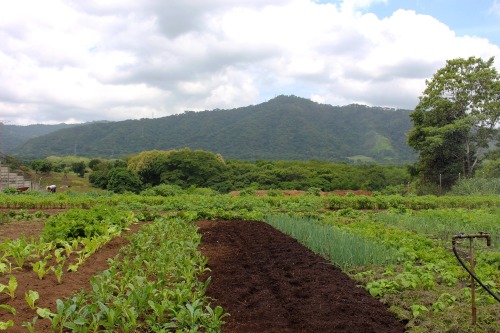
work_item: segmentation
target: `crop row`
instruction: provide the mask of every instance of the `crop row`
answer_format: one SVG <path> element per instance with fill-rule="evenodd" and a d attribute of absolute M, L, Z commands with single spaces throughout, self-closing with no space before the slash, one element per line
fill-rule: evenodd
<path fill-rule="evenodd" d="M 31 215 L 27 213 L 20 214 L 27 219 L 46 217 L 45 226 L 38 240 L 33 237 L 27 238 L 23 235 L 15 239 L 5 238 L 0 245 L 0 277 L 9 281 L 4 284 L 0 282 L 0 293 L 7 293 L 11 300 L 15 299 L 18 285 L 14 272 L 29 272 L 29 266 L 42 281 L 49 273 L 53 272 L 59 284 L 63 283 L 64 272 L 76 272 L 80 266 L 90 258 L 96 251 L 113 238 L 119 235 L 128 225 L 136 220 L 133 213 L 120 211 L 115 208 L 97 207 L 89 210 L 73 209 L 61 214 L 48 217 L 38 213 Z M 36 290 L 29 290 L 25 296 L 26 301 L 31 309 L 35 309 L 35 303 L 39 296 Z M 13 306 L 4 303 L 0 307 L 15 316 L 17 310 Z M 0 330 L 14 326 L 14 318 L 0 323 Z M 8 213 L 8 217 L 16 217 L 20 215 Z"/>
<path fill-rule="evenodd" d="M 196 211 L 207 209 L 277 211 L 307 211 L 334 210 L 350 208 L 355 209 L 380 209 L 399 208 L 414 209 L 461 208 L 472 209 L 493 207 L 500 208 L 500 198 L 496 196 L 479 196 L 475 197 L 453 196 L 444 196 L 440 197 L 432 196 L 406 197 L 398 195 L 384 196 L 360 196 L 352 195 L 340 196 L 336 195 L 320 196 L 311 195 L 295 196 L 270 196 L 260 197 L 253 195 L 242 196 L 220 195 L 184 195 L 164 197 L 160 196 L 116 195 L 108 195 L 89 194 L 85 195 L 61 194 L 54 195 L 18 195 L 0 194 L 0 208 L 9 209 L 58 209 L 81 208 L 87 209 L 100 205 L 118 207 L 124 207 L 134 210 L 155 207 L 159 210 Z"/>
<path fill-rule="evenodd" d="M 39 314 L 52 322 L 53 330 L 62 332 L 66 327 L 75 332 L 93 332 L 97 331 L 116 332 L 150 331 L 155 332 L 219 332 L 224 315 L 221 307 L 212 308 L 204 293 L 209 280 L 202 281 L 200 278 L 206 270 L 206 259 L 201 256 L 197 248 L 200 242 L 200 236 L 193 225 L 181 218 L 158 218 L 155 222 L 145 226 L 130 239 L 130 245 L 122 249 L 119 256 L 110 261 L 110 268 L 91 279 L 91 291 L 87 293 L 80 293 L 65 301 L 57 301 L 57 312 L 52 313 L 47 309 L 40 309 Z"/>

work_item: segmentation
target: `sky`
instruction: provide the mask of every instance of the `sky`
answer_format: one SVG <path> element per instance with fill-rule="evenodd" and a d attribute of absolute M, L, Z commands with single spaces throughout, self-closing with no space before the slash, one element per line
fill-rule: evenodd
<path fill-rule="evenodd" d="M 184 112 L 234 108 L 262 103 L 279 95 L 293 95 L 332 105 L 358 104 L 411 110 L 416 106 L 428 80 L 449 60 L 474 56 L 486 59 L 495 56 L 495 67 L 500 70 L 500 0 L 162 0 L 18 0 L 0 2 L 0 122 L 10 125 L 77 123 L 102 120 L 117 121 L 129 119 L 156 118 Z"/>

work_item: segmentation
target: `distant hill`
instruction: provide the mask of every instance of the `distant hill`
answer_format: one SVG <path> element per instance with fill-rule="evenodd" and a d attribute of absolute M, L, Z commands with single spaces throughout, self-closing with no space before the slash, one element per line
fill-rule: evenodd
<path fill-rule="evenodd" d="M 415 161 L 416 155 L 407 145 L 405 134 L 412 126 L 409 116 L 410 110 L 398 110 L 358 105 L 351 105 L 340 107 L 322 104 L 294 96 L 279 96 L 261 104 L 226 110 L 217 110 L 197 112 L 189 111 L 182 114 L 154 119 L 128 120 L 116 122 L 92 123 L 76 127 L 63 129 L 29 140 L 12 151 L 11 155 L 23 158 L 41 158 L 51 155 L 74 155 L 90 157 L 121 157 L 147 150 L 163 150 L 189 148 L 193 150 L 200 149 L 222 154 L 225 159 L 256 160 L 306 160 L 315 159 L 327 161 L 352 161 L 386 163 L 403 163 Z"/>
<path fill-rule="evenodd" d="M 68 128 L 72 128 L 76 126 L 80 126 L 82 124 L 66 124 L 62 123 L 60 124 L 50 125 L 40 124 L 36 124 L 24 126 L 14 125 L 0 124 L 0 151 L 8 154 L 15 148 L 23 144 L 30 139 L 45 135 L 61 129 Z"/>

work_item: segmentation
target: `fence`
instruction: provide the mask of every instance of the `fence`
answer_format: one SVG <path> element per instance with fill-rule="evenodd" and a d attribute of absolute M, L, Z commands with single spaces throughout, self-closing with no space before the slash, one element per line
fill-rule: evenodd
<path fill-rule="evenodd" d="M 16 172 L 12 170 L 6 165 L 5 165 L 0 162 L 0 190 L 3 190 L 4 188 L 11 187 L 20 189 L 21 188 L 26 188 L 32 189 L 32 184 L 31 180 L 25 178 L 25 176 Z"/>

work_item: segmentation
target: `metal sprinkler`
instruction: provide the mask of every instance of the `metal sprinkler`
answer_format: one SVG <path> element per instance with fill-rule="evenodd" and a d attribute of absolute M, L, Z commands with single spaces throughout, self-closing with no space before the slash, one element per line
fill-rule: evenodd
<path fill-rule="evenodd" d="M 474 280 L 478 282 L 485 290 L 499 302 L 500 302 L 500 298 L 496 295 L 476 277 L 474 270 L 475 266 L 474 248 L 473 243 L 474 238 L 485 238 L 487 243 L 488 248 L 492 244 L 491 237 L 488 233 L 484 232 L 478 232 L 477 234 L 473 234 L 467 235 L 463 233 L 457 234 L 452 237 L 452 245 L 453 251 L 456 257 L 465 270 L 469 273 L 470 277 L 471 287 L 471 304 L 472 316 L 472 325 L 476 328 L 477 319 L 476 315 L 475 292 L 475 284 Z M 470 269 L 468 268 L 458 254 L 456 248 L 456 244 L 458 239 L 469 239 L 470 244 L 469 247 L 469 255 Z"/>

